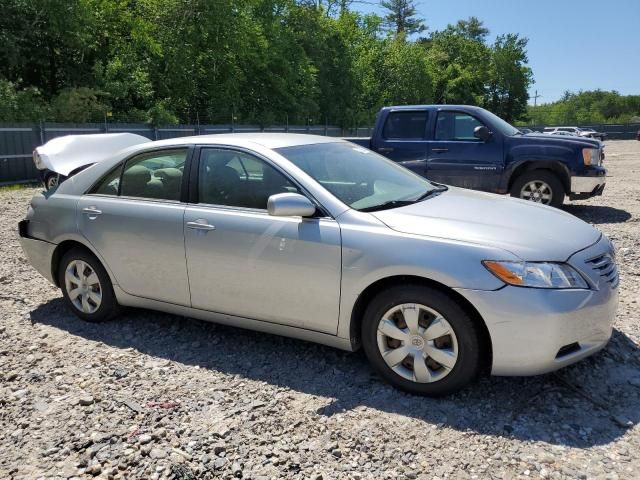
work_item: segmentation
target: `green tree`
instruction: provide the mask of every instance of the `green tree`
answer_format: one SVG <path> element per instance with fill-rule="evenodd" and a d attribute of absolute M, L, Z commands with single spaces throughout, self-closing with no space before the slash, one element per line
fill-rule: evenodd
<path fill-rule="evenodd" d="M 469 40 L 474 40 L 480 42 L 485 42 L 490 30 L 483 26 L 485 25 L 476 16 L 472 16 L 465 20 L 459 20 L 455 26 L 455 31 Z"/>
<path fill-rule="evenodd" d="M 389 29 L 399 35 L 411 35 L 416 33 L 420 33 L 426 30 L 423 20 L 417 16 L 416 6 L 413 0 L 380 0 L 380 6 L 387 11 L 384 17 L 385 23 Z"/>
<path fill-rule="evenodd" d="M 76 122 L 80 123 L 89 122 L 99 122 L 103 120 L 108 109 L 107 105 L 100 102 L 98 92 L 86 87 L 72 88 L 62 90 L 51 102 L 52 115 L 55 120 L 61 122 Z"/>
<path fill-rule="evenodd" d="M 520 37 L 516 34 L 499 35 L 492 47 L 492 57 L 490 65 L 488 89 L 484 105 L 494 113 L 511 122 L 515 121 L 525 116 L 527 112 L 527 103 L 529 98 L 528 91 L 533 79 L 532 71 L 527 65 L 528 60 L 526 49 L 528 39 Z"/>
<path fill-rule="evenodd" d="M 427 47 L 427 64 L 432 77 L 434 99 L 436 103 L 451 104 L 470 104 L 479 105 L 483 103 L 486 93 L 486 81 L 488 74 L 488 67 L 491 61 L 491 50 L 481 41 L 470 39 L 460 34 L 452 25 L 443 31 L 432 34 Z"/>
<path fill-rule="evenodd" d="M 617 91 L 608 91 L 596 90 L 576 93 L 566 92 L 559 101 L 528 107 L 528 115 L 534 123 L 547 125 L 562 124 L 574 124 L 623 123 L 631 122 L 634 117 L 640 115 L 640 95 L 621 96 Z"/>

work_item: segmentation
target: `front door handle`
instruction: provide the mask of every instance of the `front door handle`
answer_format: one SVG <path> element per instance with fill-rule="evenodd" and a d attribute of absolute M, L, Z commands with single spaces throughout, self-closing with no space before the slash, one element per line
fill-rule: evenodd
<path fill-rule="evenodd" d="M 208 231 L 215 230 L 215 226 L 207 223 L 207 221 L 203 219 L 197 219 L 199 220 L 191 221 L 186 223 L 187 227 L 191 229 Z"/>
<path fill-rule="evenodd" d="M 390 153 L 394 151 L 394 148 L 390 147 L 380 147 L 379 149 L 378 147 L 378 152 L 383 153 Z"/>
<path fill-rule="evenodd" d="M 445 153 L 449 151 L 449 149 L 447 148 L 432 148 L 432 152 L 437 153 Z"/>
<path fill-rule="evenodd" d="M 102 214 L 102 211 L 98 209 L 94 206 L 90 206 L 82 209 L 83 213 L 87 214 L 90 216 L 96 216 Z"/>

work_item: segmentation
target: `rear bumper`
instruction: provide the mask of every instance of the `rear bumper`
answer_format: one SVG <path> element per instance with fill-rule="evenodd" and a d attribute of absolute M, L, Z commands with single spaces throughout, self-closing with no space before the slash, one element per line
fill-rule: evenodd
<path fill-rule="evenodd" d="M 53 284 L 55 284 L 52 273 L 52 258 L 56 245 L 48 242 L 30 237 L 28 231 L 28 220 L 21 220 L 18 225 L 19 235 L 19 240 L 22 248 L 30 264 L 43 276 Z"/>
<path fill-rule="evenodd" d="M 457 290 L 476 307 L 485 321 L 491 338 L 493 358 L 491 374 L 496 375 L 536 375 L 553 371 L 576 362 L 604 348 L 610 338 L 618 301 L 618 290 L 607 287 L 600 290 L 548 290 L 508 286 L 496 291 Z"/>

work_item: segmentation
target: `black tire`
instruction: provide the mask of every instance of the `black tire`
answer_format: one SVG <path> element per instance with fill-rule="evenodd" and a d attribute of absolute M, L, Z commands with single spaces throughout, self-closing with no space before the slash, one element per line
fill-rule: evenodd
<path fill-rule="evenodd" d="M 50 190 L 54 188 L 58 185 L 59 179 L 58 175 L 54 173 L 51 173 L 47 174 L 44 181 L 46 190 Z"/>
<path fill-rule="evenodd" d="M 529 200 L 530 199 L 521 196 L 522 188 L 529 183 L 535 181 L 543 182 L 551 189 L 551 200 L 548 205 L 558 208 L 563 204 L 565 196 L 565 189 L 560 179 L 553 173 L 547 170 L 541 170 L 539 169 L 526 172 L 516 178 L 511 187 L 510 194 L 513 197 Z"/>
<path fill-rule="evenodd" d="M 475 380 L 483 366 L 481 335 L 479 327 L 476 323 L 454 299 L 439 290 L 417 284 L 409 284 L 392 287 L 379 293 L 369 304 L 364 315 L 361 334 L 363 349 L 372 366 L 387 382 L 400 389 L 413 394 L 435 397 L 451 394 L 463 388 Z M 419 383 L 403 377 L 387 365 L 379 348 L 377 334 L 379 322 L 390 309 L 406 303 L 416 303 L 437 311 L 445 318 L 452 328 L 457 338 L 458 357 L 455 364 L 444 378 L 428 383 Z"/>
<path fill-rule="evenodd" d="M 117 302 L 109 276 L 101 263 L 92 253 L 85 249 L 81 248 L 73 248 L 64 254 L 60 262 L 58 272 L 58 280 L 67 307 L 76 315 L 80 318 L 88 322 L 101 322 L 106 321 L 112 318 L 120 312 L 121 308 Z M 65 276 L 67 269 L 71 263 L 77 261 L 81 261 L 88 265 L 96 274 L 99 282 L 101 297 L 100 303 L 95 311 L 88 313 L 83 311 L 76 306 L 70 297 Z M 96 306 L 95 302 L 91 303 L 92 308 Z"/>

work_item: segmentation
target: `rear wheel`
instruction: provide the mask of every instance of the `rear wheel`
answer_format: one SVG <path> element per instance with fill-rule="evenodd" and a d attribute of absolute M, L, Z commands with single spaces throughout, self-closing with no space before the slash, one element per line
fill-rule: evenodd
<path fill-rule="evenodd" d="M 81 319 L 91 322 L 99 322 L 107 320 L 116 315 L 120 310 L 114 294 L 112 285 L 106 270 L 95 256 L 86 250 L 79 248 L 73 248 L 63 255 L 59 267 L 58 278 L 66 304 Z"/>
<path fill-rule="evenodd" d="M 396 286 L 384 291 L 375 297 L 366 310 L 362 326 L 362 341 L 364 350 L 373 367 L 383 378 L 396 387 L 414 394 L 430 396 L 441 396 L 455 392 L 473 381 L 482 366 L 480 334 L 474 321 L 452 298 L 437 290 L 419 285 Z"/>
<path fill-rule="evenodd" d="M 514 182 L 510 191 L 511 196 L 534 202 L 556 207 L 560 207 L 563 203 L 565 195 L 564 187 L 558 177 L 554 174 L 545 170 L 533 170 L 520 175 Z"/>

